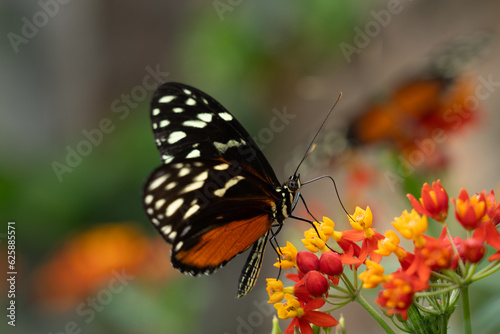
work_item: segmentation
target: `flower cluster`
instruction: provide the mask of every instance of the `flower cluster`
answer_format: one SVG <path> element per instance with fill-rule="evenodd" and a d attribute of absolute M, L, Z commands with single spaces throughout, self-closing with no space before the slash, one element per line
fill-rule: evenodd
<path fill-rule="evenodd" d="M 446 223 L 449 216 L 449 196 L 439 181 L 423 185 L 420 199 L 407 195 L 413 208 L 410 212 L 406 210 L 392 222 L 393 230 L 386 231 L 383 236 L 372 228 L 373 216 L 369 206 L 364 210 L 357 206 L 353 214 L 347 216 L 353 229 L 344 231 L 335 231 L 335 223 L 325 216 L 322 222 L 314 222 L 313 226 L 305 232 L 302 242 L 307 251 L 299 251 L 289 242 L 279 249 L 280 257 L 275 265 L 284 269 L 296 268 L 296 273 L 289 273 L 285 276 L 296 283 L 292 286 L 285 286 L 280 280 L 268 278 L 269 303 L 273 303 L 281 319 L 293 319 L 285 332 L 291 334 L 296 327 L 303 333 L 312 333 L 311 324 L 321 327 L 331 327 L 339 324 L 329 313 L 354 300 L 362 305 L 388 333 L 392 333 L 391 328 L 361 295 L 361 290 L 383 286 L 375 302 L 383 308 L 387 316 L 396 315 L 402 327 L 410 331 L 427 321 L 426 316 L 440 314 L 449 315 L 453 310 L 460 294 L 473 282 L 491 274 L 500 267 L 500 233 L 496 230 L 500 220 L 500 204 L 496 200 L 493 190 L 488 194 L 484 191 L 471 197 L 463 188 L 456 199 L 452 199 L 455 218 L 468 235 L 464 238 L 452 236 Z M 386 275 L 381 260 L 393 254 L 397 257 L 400 267 L 395 271 Z M 434 221 L 441 223 L 442 232 L 437 239 L 426 234 L 428 227 Z M 478 263 L 485 257 L 487 244 L 498 250 L 486 260 L 492 263 L 478 271 Z M 412 241 L 413 249 L 406 249 L 400 245 L 400 237 Z M 352 281 L 344 270 L 344 265 L 354 273 Z M 326 303 L 332 307 L 328 310 L 318 311 Z M 363 264 L 367 269 L 358 275 L 357 270 Z M 470 320 L 470 314 L 464 314 L 465 323 Z M 336 243 L 336 247 L 341 253 L 332 249 L 332 243 Z M 409 320 L 409 311 L 414 316 Z M 410 323 L 422 320 L 421 324 Z M 447 317 L 442 326 L 447 324 Z"/>

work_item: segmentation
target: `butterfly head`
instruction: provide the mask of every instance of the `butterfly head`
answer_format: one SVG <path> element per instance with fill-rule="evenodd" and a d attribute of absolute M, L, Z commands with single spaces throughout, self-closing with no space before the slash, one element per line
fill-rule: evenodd
<path fill-rule="evenodd" d="M 300 189 L 301 185 L 300 178 L 300 174 L 296 175 L 293 175 L 285 182 L 284 187 L 285 188 L 294 193 L 295 193 Z"/>

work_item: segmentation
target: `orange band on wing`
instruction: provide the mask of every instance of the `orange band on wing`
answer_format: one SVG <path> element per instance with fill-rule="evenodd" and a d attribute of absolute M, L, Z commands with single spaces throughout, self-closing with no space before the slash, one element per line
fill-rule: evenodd
<path fill-rule="evenodd" d="M 256 240 L 269 230 L 271 226 L 271 222 L 268 215 L 262 215 L 251 219 L 236 221 L 230 223 L 216 228 L 204 234 L 200 239 L 197 245 L 188 250 L 178 252 L 175 256 L 181 262 L 189 266 L 198 268 L 217 267 L 222 263 L 228 261 L 236 255 L 244 251 L 254 244 Z"/>

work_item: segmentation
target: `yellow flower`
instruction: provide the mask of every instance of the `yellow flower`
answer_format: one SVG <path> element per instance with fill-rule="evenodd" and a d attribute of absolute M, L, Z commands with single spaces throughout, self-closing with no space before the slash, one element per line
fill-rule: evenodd
<path fill-rule="evenodd" d="M 381 240 L 378 241 L 378 248 L 375 252 L 383 256 L 388 256 L 392 253 L 396 251 L 400 242 L 399 238 L 395 232 L 391 230 L 385 232 L 385 238 Z"/>
<path fill-rule="evenodd" d="M 300 306 L 300 305 L 299 301 L 295 299 L 293 295 L 287 293 L 284 297 L 288 301 L 285 303 L 278 303 L 274 304 L 274 306 L 277 310 L 278 316 L 280 319 L 287 319 L 291 318 L 300 317 L 303 315 L 304 311 Z"/>
<path fill-rule="evenodd" d="M 367 270 L 359 275 L 360 280 L 364 282 L 363 288 L 373 288 L 377 287 L 381 283 L 385 282 L 390 278 L 387 275 L 383 275 L 384 269 L 382 266 L 375 262 L 367 259 L 365 263 L 367 267 Z"/>
<path fill-rule="evenodd" d="M 304 232 L 305 239 L 301 240 L 306 248 L 309 251 L 314 253 L 320 251 L 318 250 L 325 251 L 329 249 L 326 246 L 326 241 L 328 238 L 319 228 L 317 232 L 314 228 L 310 228 L 310 229 Z M 319 237 L 318 235 L 319 232 Z"/>
<path fill-rule="evenodd" d="M 330 219 L 326 217 L 323 217 L 323 222 L 318 226 L 320 226 L 319 229 L 328 237 L 332 236 L 335 231 L 334 230 L 334 222 Z"/>
<path fill-rule="evenodd" d="M 297 249 L 294 245 L 287 241 L 287 245 L 284 247 L 280 247 L 279 250 L 279 254 L 280 252 L 282 258 L 281 261 L 278 257 L 278 262 L 274 264 L 275 267 L 284 269 L 288 269 L 293 268 L 296 264 Z"/>
<path fill-rule="evenodd" d="M 354 230 L 359 231 L 365 231 L 365 238 L 369 238 L 373 236 L 375 232 L 371 229 L 373 218 L 373 216 L 370 208 L 367 206 L 366 211 L 357 206 L 353 215 L 352 216 L 348 216 L 350 223 Z"/>
<path fill-rule="evenodd" d="M 279 280 L 272 278 L 267 278 L 266 281 L 267 281 L 267 285 L 266 289 L 268 293 L 269 297 L 269 299 L 268 303 L 276 303 L 280 301 L 284 298 L 284 294 L 283 290 L 284 288 L 283 283 Z"/>
<path fill-rule="evenodd" d="M 426 216 L 420 216 L 413 208 L 410 214 L 405 210 L 400 217 L 396 217 L 392 224 L 395 229 L 405 238 L 410 240 L 414 240 L 415 246 L 421 248 L 425 243 L 425 239 L 421 236 L 427 229 L 428 224 Z"/>

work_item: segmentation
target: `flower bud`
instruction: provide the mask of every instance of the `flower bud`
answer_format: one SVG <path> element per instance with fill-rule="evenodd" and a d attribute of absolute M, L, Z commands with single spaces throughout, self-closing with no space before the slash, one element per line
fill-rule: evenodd
<path fill-rule="evenodd" d="M 323 273 L 330 276 L 337 276 L 342 274 L 343 270 L 343 266 L 340 257 L 340 255 L 332 251 L 328 251 L 323 253 L 322 254 L 319 261 L 319 270 Z"/>
<path fill-rule="evenodd" d="M 457 250 L 459 254 L 462 259 L 471 263 L 478 263 L 483 257 L 485 255 L 486 249 L 483 243 L 479 240 L 472 238 L 467 238 L 457 246 Z"/>
<path fill-rule="evenodd" d="M 301 251 L 297 253 L 296 261 L 299 269 L 302 273 L 306 273 L 312 270 L 317 270 L 319 265 L 319 261 L 318 257 L 314 254 L 310 252 L 306 251 Z"/>
<path fill-rule="evenodd" d="M 315 270 L 311 270 L 304 276 L 305 282 L 305 287 L 309 294 L 315 297 L 319 297 L 327 293 L 329 288 L 329 284 L 327 279 L 322 274 Z"/>

